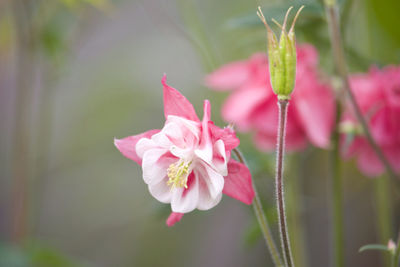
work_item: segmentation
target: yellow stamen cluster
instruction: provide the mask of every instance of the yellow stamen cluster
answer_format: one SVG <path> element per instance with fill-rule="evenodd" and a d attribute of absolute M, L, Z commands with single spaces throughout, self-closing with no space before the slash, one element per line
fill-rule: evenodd
<path fill-rule="evenodd" d="M 180 187 L 188 188 L 187 183 L 188 178 L 189 174 L 189 168 L 192 162 L 186 162 L 182 160 L 179 160 L 179 161 L 172 164 L 168 167 L 167 172 L 169 179 L 166 184 L 171 187 L 171 191 L 174 188 L 182 188 Z"/>

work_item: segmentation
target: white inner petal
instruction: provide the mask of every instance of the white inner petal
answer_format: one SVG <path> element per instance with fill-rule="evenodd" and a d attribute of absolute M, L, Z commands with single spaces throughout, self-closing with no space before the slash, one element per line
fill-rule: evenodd
<path fill-rule="evenodd" d="M 152 149 L 145 152 L 143 156 L 142 166 L 143 172 L 143 178 L 146 184 L 153 184 L 157 183 L 162 179 L 164 179 L 167 175 L 167 169 L 170 163 L 171 165 L 171 160 L 159 160 L 161 156 L 165 154 L 168 150 L 161 148 L 155 148 L 157 149 Z"/>

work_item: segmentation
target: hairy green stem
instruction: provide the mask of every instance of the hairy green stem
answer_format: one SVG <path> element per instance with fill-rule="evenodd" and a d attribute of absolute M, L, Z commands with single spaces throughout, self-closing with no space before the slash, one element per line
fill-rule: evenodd
<path fill-rule="evenodd" d="M 375 183 L 374 188 L 375 192 L 376 210 L 376 225 L 378 232 L 378 238 L 380 243 L 386 244 L 392 235 L 392 224 L 391 207 L 389 199 L 390 192 L 389 187 L 390 186 L 387 177 L 379 177 L 374 181 Z M 390 259 L 389 255 L 382 254 L 383 259 L 383 263 L 386 267 L 390 266 Z"/>
<path fill-rule="evenodd" d="M 341 162 L 340 156 L 339 145 L 339 140 L 340 136 L 339 129 L 339 123 L 341 115 L 341 106 L 339 101 L 337 99 L 336 104 L 336 116 L 335 127 L 334 131 L 332 135 L 332 143 L 333 149 L 331 153 L 331 187 L 332 207 L 333 229 L 334 266 L 337 267 L 344 267 L 344 253 L 345 249 L 343 220 L 343 212 L 342 189 Z"/>
<path fill-rule="evenodd" d="M 283 174 L 284 156 L 284 146 L 286 126 L 287 112 L 289 101 L 280 99 L 282 100 L 278 100 L 279 112 L 278 134 L 277 145 L 276 168 L 276 175 L 275 179 L 276 185 L 276 194 L 278 214 L 280 233 L 281 240 L 281 244 L 283 252 L 285 264 L 288 267 L 293 267 L 294 265 L 290 245 L 289 236 L 287 228 L 286 216 L 285 211 L 284 188 Z"/>
<path fill-rule="evenodd" d="M 264 212 L 261 201 L 255 186 L 254 179 L 252 183 L 255 195 L 253 202 L 253 206 L 254 210 L 265 240 L 266 244 L 271 256 L 274 263 L 276 267 L 282 267 L 283 263 L 275 242 L 272 236 L 271 230 Z M 233 151 L 240 162 L 248 166 L 241 152 L 237 148 L 233 150 Z"/>
<path fill-rule="evenodd" d="M 328 25 L 330 31 L 330 35 L 331 43 L 336 70 L 339 75 L 342 82 L 343 87 L 347 94 L 353 109 L 353 111 L 362 128 L 366 138 L 368 142 L 371 146 L 377 156 L 384 166 L 386 170 L 391 177 L 396 178 L 396 174 L 386 157 L 381 150 L 374 139 L 370 131 L 367 123 L 362 113 L 354 95 L 351 90 L 348 75 L 347 66 L 344 53 L 339 23 L 338 12 L 337 4 L 335 0 L 325 0 L 326 13 Z"/>

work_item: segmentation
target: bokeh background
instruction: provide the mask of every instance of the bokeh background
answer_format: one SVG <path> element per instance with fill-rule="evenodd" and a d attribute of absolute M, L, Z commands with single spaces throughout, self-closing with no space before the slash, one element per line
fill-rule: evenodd
<path fill-rule="evenodd" d="M 220 126 L 226 125 L 220 118 L 220 108 L 226 94 L 213 92 L 204 86 L 204 76 L 227 62 L 247 58 L 252 54 L 266 49 L 265 30 L 255 14 L 257 6 L 262 6 L 267 16 L 281 20 L 288 7 L 306 5 L 297 26 L 298 42 L 310 42 L 318 48 L 321 68 L 328 73 L 334 72 L 328 32 L 321 1 L 177 0 L 1 0 L 0 8 L 0 266 L 273 266 L 251 208 L 227 197 L 213 210 L 192 212 L 171 229 L 164 222 L 171 209 L 151 197 L 141 177 L 141 170 L 137 165 L 122 156 L 113 144 L 113 137 L 120 138 L 163 126 L 163 114 L 161 77 L 166 72 L 170 86 L 177 87 L 192 103 L 200 114 L 203 98 L 211 99 L 213 120 Z M 328 266 L 332 256 L 329 190 L 329 152 L 310 147 L 300 153 L 288 155 L 286 162 L 288 213 L 298 266 Z M 360 175 L 353 161 L 344 163 L 344 192 L 346 247 L 346 266 L 381 267 L 380 252 L 357 253 L 360 246 L 371 243 L 384 243 L 395 236 L 395 229 L 399 224 L 399 199 L 393 192 L 397 186 L 388 186 L 388 178 L 370 179 Z M 398 23 L 399 0 L 341 0 L 340 5 L 341 23 L 349 66 L 352 72 L 365 71 L 372 65 L 400 64 L 400 30 Z M 275 155 L 259 152 L 251 141 L 251 134 L 241 134 L 241 148 L 247 158 L 277 238 L 273 175 Z M 14 219 L 21 199 L 23 204 L 22 227 L 15 226 Z M 387 195 L 387 208 L 382 210 L 376 199 L 379 194 Z M 15 229 L 24 229 L 22 242 L 15 240 Z M 376 218 L 390 218 L 388 223 Z M 381 224 L 393 226 L 382 230 Z"/>

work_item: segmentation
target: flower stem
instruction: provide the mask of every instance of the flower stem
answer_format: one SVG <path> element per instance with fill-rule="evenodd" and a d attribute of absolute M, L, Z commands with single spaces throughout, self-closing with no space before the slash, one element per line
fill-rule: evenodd
<path fill-rule="evenodd" d="M 285 264 L 288 267 L 294 267 L 290 245 L 289 237 L 287 229 L 287 225 L 285 211 L 284 191 L 283 176 L 284 147 L 287 114 L 288 104 L 289 104 L 288 100 L 278 99 L 279 113 L 278 133 L 277 148 L 276 173 L 275 182 L 276 180 L 276 190 L 277 204 L 279 223 L 280 230 L 281 244 L 283 252 Z"/>
<path fill-rule="evenodd" d="M 253 207 L 258 221 L 268 248 L 275 266 L 282 267 L 283 263 L 281 257 L 274 240 L 272 236 L 270 227 L 267 220 L 263 209 L 262 204 L 255 186 L 254 179 L 253 182 L 253 187 L 255 195 L 253 202 Z M 236 148 L 233 151 L 240 162 L 248 166 L 241 152 Z"/>
<path fill-rule="evenodd" d="M 336 104 L 336 115 L 335 128 L 332 137 L 332 142 L 333 148 L 331 156 L 331 166 L 332 170 L 331 179 L 331 183 L 332 211 L 333 225 L 334 259 L 334 265 L 332 266 L 340 267 L 344 266 L 344 253 L 345 249 L 344 244 L 343 214 L 342 191 L 341 163 L 340 157 L 339 146 L 339 139 L 340 135 L 339 130 L 339 123 L 341 115 L 341 108 L 340 103 L 337 99 Z"/>
<path fill-rule="evenodd" d="M 325 0 L 326 13 L 328 25 L 330 32 L 331 45 L 332 45 L 334 61 L 336 66 L 336 70 L 340 77 L 343 86 L 348 96 L 354 112 L 357 119 L 361 125 L 366 138 L 369 143 L 377 156 L 384 166 L 386 170 L 391 177 L 396 178 L 396 174 L 389 162 L 375 141 L 370 131 L 367 123 L 361 112 L 360 108 L 352 91 L 351 90 L 348 75 L 347 67 L 343 48 L 342 43 L 342 38 L 339 25 L 338 14 L 338 10 L 336 0 Z"/>
<path fill-rule="evenodd" d="M 389 199 L 390 192 L 389 191 L 389 180 L 384 177 L 379 177 L 374 181 L 375 183 L 374 187 L 375 191 L 376 211 L 377 212 L 376 216 L 376 225 L 378 232 L 378 238 L 380 243 L 386 244 L 392 235 L 392 224 L 391 207 Z M 383 260 L 383 266 L 390 266 L 390 259 L 389 255 L 382 254 Z"/>

